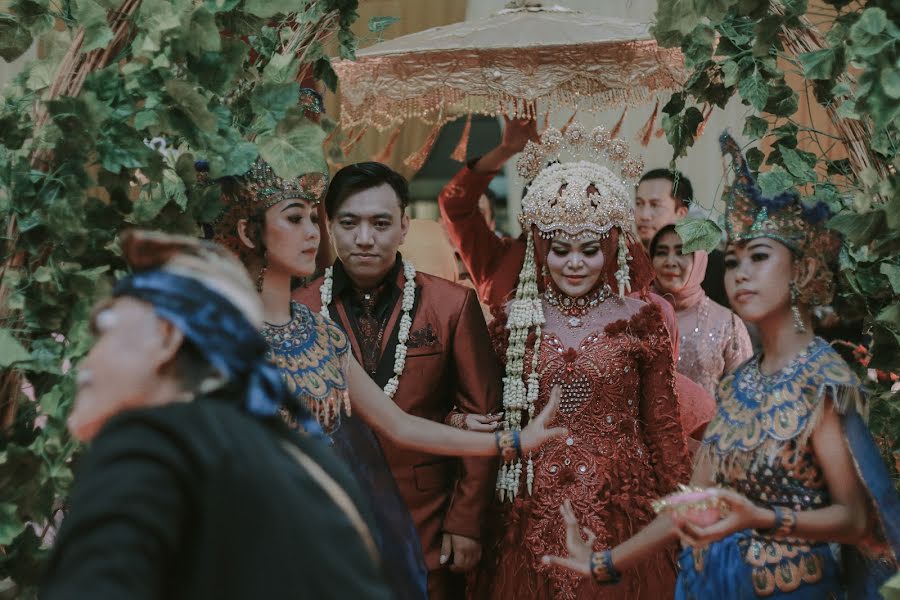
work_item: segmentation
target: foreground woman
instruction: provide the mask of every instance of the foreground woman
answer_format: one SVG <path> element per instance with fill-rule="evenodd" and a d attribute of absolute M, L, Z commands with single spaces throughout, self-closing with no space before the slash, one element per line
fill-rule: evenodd
<path fill-rule="evenodd" d="M 541 147 L 530 142 L 519 164 L 521 175 L 533 180 L 523 201 L 522 224 L 527 236 L 524 261 L 519 263 L 518 287 L 502 318 L 506 328 L 497 341 L 506 362 L 504 405 L 507 429 L 516 429 L 546 404 L 553 386 L 562 386 L 561 409 L 554 423 L 569 429 L 568 437 L 548 443 L 541 451 L 503 465 L 498 482 L 500 498 L 511 501 L 503 512 L 501 530 L 478 577 L 477 596 L 494 599 L 662 598 L 671 595 L 675 580 L 675 544 L 662 548 L 628 576 L 622 590 L 606 595 L 574 576 L 550 569 L 540 561 L 543 555 L 565 548 L 565 531 L 557 506 L 570 497 L 578 514 L 598 532 L 598 549 L 626 540 L 654 517 L 650 501 L 687 481 L 690 469 L 674 386 L 673 347 L 659 307 L 627 296 L 630 289 L 644 290 L 652 277 L 649 261 L 640 243 L 630 237 L 633 222 L 628 191 L 620 175 L 595 162 L 573 160 L 539 168 L 562 153 L 586 154 L 598 161 L 605 153 L 618 171 L 641 173 L 620 140 L 611 140 L 601 127 L 588 134 L 574 123 L 564 138 L 558 130 L 547 130 Z"/>
<path fill-rule="evenodd" d="M 237 253 L 253 275 L 262 298 L 265 322 L 263 334 L 270 346 L 270 358 L 281 369 L 293 397 L 308 407 L 328 433 L 337 452 L 353 472 L 375 514 L 375 533 L 389 583 L 396 598 L 425 598 L 426 571 L 416 530 L 370 426 L 399 446 L 450 456 L 495 456 L 501 446 L 521 444 L 521 450 L 539 447 L 544 441 L 563 434 L 563 429 L 547 430 L 544 426 L 556 408 L 552 405 L 532 426 L 521 432 L 504 432 L 494 435 L 464 431 L 411 415 L 400 409 L 367 374 L 351 354 L 348 338 L 334 322 L 304 305 L 291 301 L 291 279 L 313 274 L 319 239 L 316 205 L 324 190 L 324 176 L 311 174 L 294 181 L 281 181 L 267 164 L 259 160 L 245 176 L 220 182 L 227 212 L 213 228 L 215 238 Z M 406 356 L 399 352 L 395 364 L 395 373 L 402 373 Z"/>
<path fill-rule="evenodd" d="M 381 576 L 367 510 L 350 475 L 317 436 L 297 436 L 275 416 L 283 403 L 302 420 L 306 409 L 292 404 L 276 369 L 265 360 L 266 345 L 257 331 L 262 322 L 262 306 L 242 266 L 224 250 L 189 238 L 137 232 L 124 236 L 123 255 L 136 272 L 117 283 L 111 299 L 98 305 L 92 320 L 96 341 L 78 371 L 78 390 L 68 424 L 73 437 L 92 444 L 79 463 L 66 514 L 49 563 L 41 599 L 221 600 L 251 598 L 286 599 L 301 595 L 318 598 L 393 598 Z"/>
<path fill-rule="evenodd" d="M 828 262 L 835 259 L 839 242 L 822 223 L 828 212 L 823 205 L 808 210 L 793 192 L 769 199 L 763 197 L 732 137 L 722 136 L 723 150 L 733 156 L 736 178 L 727 196 L 726 290 L 738 315 L 759 327 L 764 351 L 720 382 L 718 411 L 707 430 L 692 481 L 699 486 L 723 486 L 709 493 L 728 513 L 708 527 L 664 513 L 636 537 L 597 553 L 582 541 L 576 518 L 568 504 L 562 508 L 568 527 L 569 558 L 547 557 L 548 563 L 560 565 L 604 584 L 613 584 L 641 558 L 679 535 L 688 546 L 682 553 L 676 599 L 727 598 L 736 600 L 769 597 L 797 599 L 848 598 L 876 598 L 879 582 L 896 571 L 900 546 L 900 507 L 892 483 L 861 417 L 866 413 L 859 382 L 839 355 L 811 332 L 810 307 L 830 301 L 833 285 Z M 838 556 L 834 544 L 843 544 Z"/>
<path fill-rule="evenodd" d="M 675 229 L 675 225 L 669 225 L 660 229 L 652 239 L 649 248 L 655 275 L 655 286 L 657 293 L 672 303 L 675 310 L 680 334 L 677 370 L 701 386 L 713 397 L 721 378 L 735 369 L 752 355 L 752 345 L 745 325 L 731 310 L 711 300 L 702 288 L 709 256 L 702 249 L 689 253 L 682 252 L 682 241 Z"/>

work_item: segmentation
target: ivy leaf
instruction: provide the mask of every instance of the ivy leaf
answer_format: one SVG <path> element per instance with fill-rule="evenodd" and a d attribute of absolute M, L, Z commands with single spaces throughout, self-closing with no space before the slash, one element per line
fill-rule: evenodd
<path fill-rule="evenodd" d="M 828 221 L 827 226 L 841 233 L 851 243 L 858 246 L 867 245 L 884 230 L 884 211 L 876 210 L 865 213 L 855 213 L 847 210 L 833 217 Z"/>
<path fill-rule="evenodd" d="M 693 30 L 699 20 L 700 15 L 696 15 L 693 0 L 670 0 L 658 3 L 656 15 L 656 22 L 652 29 L 653 35 L 658 38 L 662 35 L 664 39 L 659 42 L 665 44 L 663 40 L 680 45 L 680 36 L 685 36 Z"/>
<path fill-rule="evenodd" d="M 833 73 L 836 61 L 835 51 L 834 48 L 826 48 L 821 50 L 817 50 L 801 54 L 798 57 L 803 69 L 804 77 L 811 80 L 829 80 L 833 79 Z"/>
<path fill-rule="evenodd" d="M 16 363 L 24 362 L 31 359 L 30 354 L 13 335 L 10 331 L 4 328 L 0 328 L 0 367 L 8 367 Z"/>
<path fill-rule="evenodd" d="M 851 27 L 849 33 L 851 44 L 848 50 L 856 57 L 861 58 L 872 57 L 878 54 L 888 46 L 897 41 L 884 33 L 888 25 L 887 15 L 883 9 L 876 7 L 863 10 L 858 20 Z"/>
<path fill-rule="evenodd" d="M 207 9 L 215 13 L 222 12 L 231 12 L 242 0 L 206 0 L 205 5 Z"/>
<path fill-rule="evenodd" d="M 233 84 L 240 70 L 249 51 L 248 45 L 240 41 L 226 38 L 221 41 L 221 48 L 219 52 L 206 52 L 198 58 L 189 59 L 188 63 L 190 70 L 197 78 L 198 82 L 206 87 L 212 92 L 218 94 L 224 94 Z"/>
<path fill-rule="evenodd" d="M 290 14 L 296 12 L 298 7 L 296 0 L 246 0 L 244 4 L 244 10 L 249 13 L 255 16 L 265 18 L 272 17 L 279 14 Z"/>
<path fill-rule="evenodd" d="M 780 150 L 784 165 L 788 172 L 799 182 L 813 182 L 817 179 L 813 167 L 816 162 L 816 158 L 813 154 L 794 150 L 786 147 L 781 147 Z"/>
<path fill-rule="evenodd" d="M 715 39 L 715 31 L 709 26 L 705 24 L 701 24 L 696 26 L 688 37 L 684 46 L 683 51 L 686 65 L 690 68 L 702 64 L 712 56 L 713 46 Z"/>
<path fill-rule="evenodd" d="M 174 102 L 176 107 L 182 111 L 192 123 L 202 130 L 211 131 L 216 127 L 216 117 L 208 110 L 206 100 L 195 90 L 193 85 L 183 80 L 168 80 L 165 84 L 165 89 Z"/>
<path fill-rule="evenodd" d="M 741 97 L 748 101 L 750 105 L 760 111 L 764 111 L 769 95 L 769 91 L 765 80 L 757 67 L 754 67 L 753 72 L 748 76 L 742 78 L 739 82 L 738 86 Z"/>
<path fill-rule="evenodd" d="M 722 230 L 717 223 L 708 219 L 695 219 L 692 218 L 683 220 L 676 225 L 676 231 L 682 240 L 683 245 L 682 252 L 689 253 L 699 250 L 712 251 L 720 244 L 723 234 Z"/>
<path fill-rule="evenodd" d="M 25 27 L 15 18 L 7 14 L 0 14 L 0 56 L 7 62 L 11 62 L 19 57 L 23 54 L 31 47 L 33 40 L 32 36 L 29 30 Z"/>
<path fill-rule="evenodd" d="M 762 151 L 758 148 L 752 148 L 746 152 L 745 155 L 749 168 L 754 172 L 758 171 L 765 157 Z"/>
<path fill-rule="evenodd" d="M 221 48 L 221 39 L 214 15 L 207 9 L 202 6 L 196 9 L 192 14 L 190 19 L 189 32 L 185 38 L 187 43 L 187 50 L 191 55 L 199 56 L 206 52 L 218 52 Z"/>
<path fill-rule="evenodd" d="M 13 542 L 27 527 L 27 522 L 19 518 L 17 512 L 17 507 L 15 503 L 5 502 L 0 504 L 0 545 L 7 546 Z"/>
<path fill-rule="evenodd" d="M 683 114 L 679 114 L 674 116 L 664 115 L 662 119 L 662 123 L 667 139 L 672 146 L 676 157 L 685 155 L 688 148 L 693 145 L 695 135 L 700 124 L 703 120 L 703 116 L 699 109 L 693 106 L 685 110 Z"/>
<path fill-rule="evenodd" d="M 794 181 L 790 174 L 776 165 L 769 171 L 760 174 L 758 181 L 759 186 L 764 196 L 772 197 L 792 189 L 794 185 Z"/>
<path fill-rule="evenodd" d="M 327 170 L 322 149 L 325 133 L 319 126 L 307 120 L 298 120 L 297 122 L 284 128 L 280 127 L 275 131 L 260 135 L 257 139 L 257 146 L 263 159 L 270 164 L 275 172 L 281 177 L 286 179 L 293 178 L 306 173 L 318 171 L 322 172 Z"/>
<path fill-rule="evenodd" d="M 112 40 L 113 34 L 107 23 L 107 10 L 94 0 L 79 0 L 73 15 L 84 29 L 84 40 L 82 49 L 85 52 L 104 47 Z"/>
<path fill-rule="evenodd" d="M 882 87 L 888 96 L 893 99 L 900 99 L 900 68 L 886 68 L 881 72 L 880 80 Z"/>
<path fill-rule="evenodd" d="M 263 83 L 256 86 L 251 97 L 251 106 L 257 117 L 256 128 L 261 131 L 271 130 L 280 121 L 284 118 L 289 108 L 297 104 L 300 86 L 296 81 L 290 81 L 286 83 Z"/>
<path fill-rule="evenodd" d="M 798 105 L 798 95 L 792 88 L 781 81 L 781 82 L 768 88 L 768 99 L 763 110 L 776 116 L 785 117 L 791 116 L 797 111 Z"/>
<path fill-rule="evenodd" d="M 263 72 L 263 82 L 277 84 L 282 84 L 294 81 L 299 65 L 299 60 L 293 52 L 287 51 L 285 52 L 275 53 L 269 61 Z"/>
<path fill-rule="evenodd" d="M 900 294 L 900 266 L 889 263 L 882 263 L 880 267 L 880 273 L 881 273 L 888 277 L 893 290 L 895 294 Z"/>
<path fill-rule="evenodd" d="M 750 116 L 746 118 L 742 134 L 747 137 L 755 139 L 760 139 L 768 133 L 769 124 L 767 120 L 763 118 L 755 116 Z"/>
<path fill-rule="evenodd" d="M 738 81 L 738 77 L 740 69 L 738 64 L 732 60 L 728 60 L 722 63 L 723 83 L 726 87 L 733 87 Z"/>
<path fill-rule="evenodd" d="M 337 85 L 338 79 L 329 59 L 326 57 L 322 57 L 314 63 L 313 73 L 315 78 L 321 80 L 329 90 L 333 92 L 337 89 Z"/>
<path fill-rule="evenodd" d="M 368 30 L 373 33 L 381 34 L 391 25 L 400 21 L 400 17 L 384 16 L 374 16 L 368 20 Z"/>
<path fill-rule="evenodd" d="M 890 305 L 884 309 L 877 315 L 875 321 L 886 324 L 896 330 L 900 329 L 900 304 L 894 304 Z"/>

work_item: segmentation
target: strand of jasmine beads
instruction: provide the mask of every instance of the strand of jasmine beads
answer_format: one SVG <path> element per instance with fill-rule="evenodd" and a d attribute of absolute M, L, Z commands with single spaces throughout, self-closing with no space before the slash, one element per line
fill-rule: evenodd
<path fill-rule="evenodd" d="M 405 281 L 401 306 L 402 313 L 398 335 L 398 343 L 395 349 L 395 354 L 393 375 L 382 390 L 392 400 L 399 386 L 399 379 L 405 368 L 407 353 L 407 345 L 412 323 L 411 312 L 415 299 L 415 281 L 416 271 L 413 265 L 407 261 L 403 261 L 403 268 Z M 333 277 L 333 267 L 329 267 L 325 271 L 323 283 L 320 289 L 320 296 L 322 307 L 320 311 L 323 316 L 330 318 L 327 307 L 332 303 Z"/>
<path fill-rule="evenodd" d="M 328 309 L 332 299 L 333 279 L 333 267 L 327 267 L 324 273 L 324 277 L 322 285 L 320 289 L 320 295 L 321 303 L 320 314 L 330 319 L 330 315 Z"/>
<path fill-rule="evenodd" d="M 538 367 L 542 336 L 542 328 L 539 323 L 535 329 L 536 336 L 532 359 L 531 370 L 529 374 L 527 396 L 529 420 L 534 417 L 535 407 L 535 403 L 537 399 L 539 390 L 539 371 Z M 531 495 L 533 486 L 534 476 L 534 465 L 531 452 L 529 454 L 526 472 L 526 488 L 529 495 Z"/>
<path fill-rule="evenodd" d="M 520 273 L 515 298 L 511 304 L 506 326 L 510 333 L 506 354 L 506 372 L 503 381 L 503 405 L 505 412 L 504 429 L 512 431 L 521 430 L 522 411 L 527 407 L 527 393 L 523 377 L 525 349 L 530 321 L 529 301 L 527 295 L 529 279 L 534 279 L 533 241 L 530 231 L 527 237 L 525 262 Z M 515 498 L 518 486 L 518 475 L 521 471 L 521 459 L 502 464 L 498 476 L 497 488 L 501 501 Z"/>
<path fill-rule="evenodd" d="M 393 400 L 399 385 L 399 378 L 405 368 L 407 352 L 407 344 L 412 324 L 411 311 L 413 307 L 415 295 L 415 279 L 416 271 L 412 264 L 404 261 L 403 265 L 405 282 L 401 309 L 403 313 L 398 334 L 398 343 L 395 350 L 394 374 L 385 386 L 384 393 Z"/>

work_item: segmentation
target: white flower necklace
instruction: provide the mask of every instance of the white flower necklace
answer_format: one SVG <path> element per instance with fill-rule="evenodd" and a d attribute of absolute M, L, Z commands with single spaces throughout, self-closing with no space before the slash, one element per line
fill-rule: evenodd
<path fill-rule="evenodd" d="M 399 377 L 404 371 L 407 354 L 407 345 L 412 323 L 411 311 L 415 300 L 415 281 L 416 271 L 414 266 L 404 259 L 403 264 L 404 280 L 405 278 L 401 308 L 403 312 L 400 321 L 398 341 L 395 351 L 393 375 L 382 390 L 392 400 L 399 386 Z M 333 285 L 333 267 L 328 267 L 325 271 L 324 278 L 320 291 L 320 295 L 322 307 L 320 313 L 330 319 L 328 308 L 332 301 Z"/>

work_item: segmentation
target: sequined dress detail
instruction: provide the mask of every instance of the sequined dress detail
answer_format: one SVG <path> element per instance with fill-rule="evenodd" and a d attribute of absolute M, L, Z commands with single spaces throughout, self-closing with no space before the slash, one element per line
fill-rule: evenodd
<path fill-rule="evenodd" d="M 269 358 L 281 369 L 289 390 L 306 404 L 328 434 L 334 449 L 352 473 L 374 516 L 374 536 L 380 552 L 384 574 L 395 598 L 403 600 L 425 600 L 427 573 L 418 534 L 374 433 L 360 418 L 351 415 L 346 372 L 349 362 L 350 343 L 345 333 L 331 320 L 299 303 L 292 303 L 292 319 L 285 325 L 265 325 L 263 334 L 270 346 Z"/>
<path fill-rule="evenodd" d="M 679 372 L 704 388 L 711 396 L 715 396 L 718 384 L 722 377 L 731 372 L 752 355 L 752 345 L 745 325 L 742 320 L 733 315 L 731 311 L 705 296 L 692 307 L 676 312 L 680 336 L 677 368 Z"/>
<path fill-rule="evenodd" d="M 586 317 L 581 342 L 573 348 L 563 343 L 550 322 L 539 351 L 540 390 L 536 411 L 546 405 L 553 385 L 562 385 L 561 409 L 552 425 L 568 427 L 569 437 L 548 443 L 534 456 L 535 470 L 533 494 L 521 493 L 505 511 L 501 538 L 494 550 L 494 562 L 485 569 L 489 592 L 478 597 L 498 599 L 554 599 L 561 600 L 615 598 L 658 600 L 671 596 L 676 576 L 674 545 L 624 575 L 621 584 L 605 589 L 541 563 L 542 555 L 566 554 L 565 529 L 558 507 L 569 498 L 581 523 L 597 533 L 596 549 L 611 548 L 639 531 L 655 517 L 650 502 L 688 480 L 690 467 L 675 398 L 672 347 L 658 307 L 646 305 L 628 318 L 597 327 L 596 320 Z M 524 358 L 529 365 L 532 350 Z"/>

